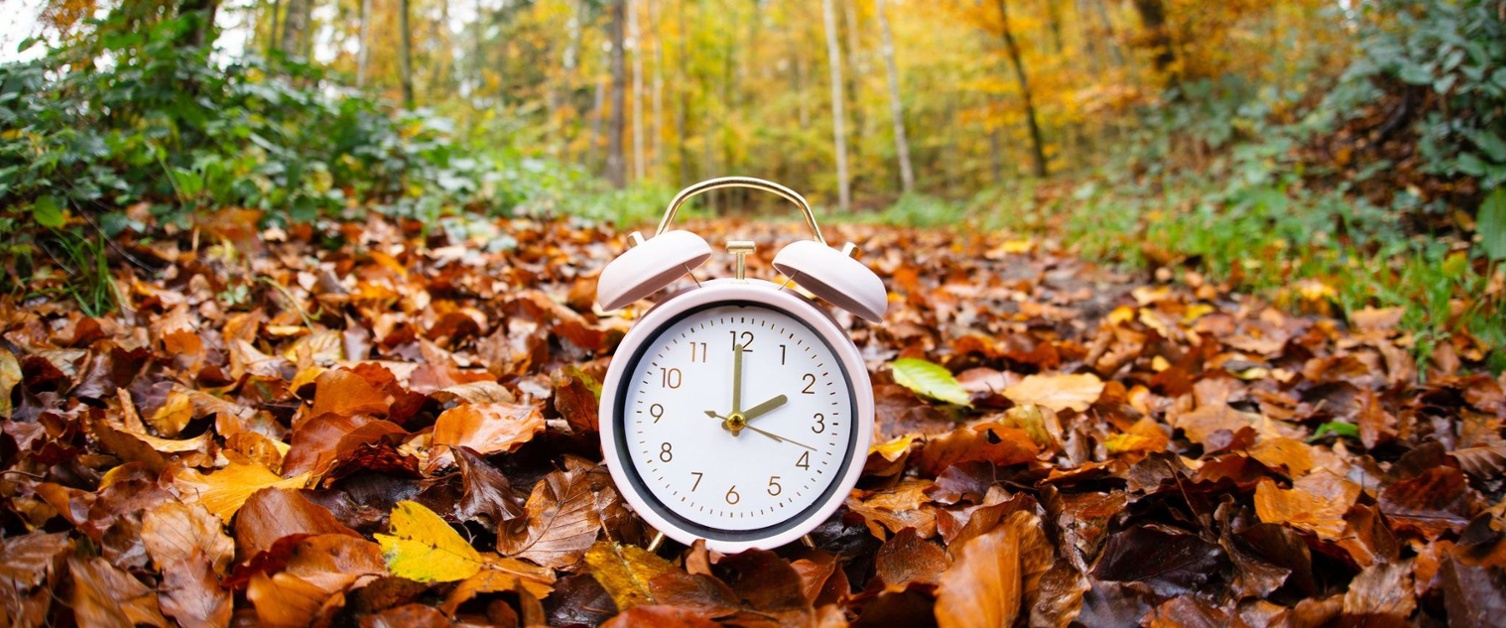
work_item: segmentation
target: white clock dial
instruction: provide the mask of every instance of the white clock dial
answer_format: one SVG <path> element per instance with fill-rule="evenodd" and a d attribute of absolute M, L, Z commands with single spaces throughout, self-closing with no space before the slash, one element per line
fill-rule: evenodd
<path fill-rule="evenodd" d="M 690 311 L 645 340 L 622 377 L 615 446 L 628 465 L 637 488 L 652 498 L 655 508 L 711 531 L 749 531 L 769 529 L 810 517 L 807 512 L 828 501 L 852 462 L 854 398 L 849 376 L 832 348 L 809 326 L 784 311 L 757 303 L 715 305 Z"/>

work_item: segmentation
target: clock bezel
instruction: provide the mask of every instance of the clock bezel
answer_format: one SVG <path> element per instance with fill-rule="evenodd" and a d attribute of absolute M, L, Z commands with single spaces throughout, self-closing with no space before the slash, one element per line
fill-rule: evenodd
<path fill-rule="evenodd" d="M 704 538 L 707 548 L 728 554 L 750 549 L 772 549 L 793 542 L 828 519 L 842 505 L 861 474 L 872 439 L 874 407 L 871 382 L 859 351 L 848 335 L 828 315 L 813 304 L 766 281 L 723 279 L 703 283 L 700 287 L 676 295 L 654 307 L 629 330 L 618 347 L 605 379 L 599 414 L 603 458 L 621 495 L 641 518 L 668 537 L 687 545 Z M 855 420 L 838 476 L 813 503 L 778 524 L 754 530 L 721 530 L 691 521 L 654 496 L 627 457 L 626 442 L 622 436 L 623 406 L 627 392 L 623 376 L 642 360 L 648 341 L 660 335 L 659 331 L 700 310 L 727 305 L 752 305 L 781 311 L 810 329 L 831 350 L 846 381 Z"/>

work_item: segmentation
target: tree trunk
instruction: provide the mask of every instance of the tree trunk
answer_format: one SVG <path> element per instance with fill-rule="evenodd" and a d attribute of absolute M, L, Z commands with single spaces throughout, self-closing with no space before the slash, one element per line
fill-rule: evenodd
<path fill-rule="evenodd" d="M 828 55 L 832 98 L 833 134 L 836 164 L 839 187 L 839 209 L 846 213 L 851 208 L 851 194 L 847 160 L 845 118 L 842 63 L 834 9 L 832 0 L 822 0 L 823 17 Z"/>
<path fill-rule="evenodd" d="M 663 111 L 663 79 L 664 67 L 660 23 L 656 0 L 648 0 L 648 8 L 652 34 L 653 58 L 653 69 L 650 138 L 650 151 L 656 165 L 661 164 L 663 159 L 662 143 L 663 139 L 662 119 Z"/>
<path fill-rule="evenodd" d="M 1053 47 L 1053 53 L 1059 55 L 1063 52 L 1063 42 L 1059 2 L 1047 1 L 1045 8 L 1049 29 L 1052 35 Z"/>
<path fill-rule="evenodd" d="M 886 12 L 885 0 L 877 0 L 876 11 L 881 33 L 881 52 L 885 64 L 889 91 L 891 113 L 894 130 L 895 142 L 903 192 L 908 195 L 913 191 L 914 179 L 904 117 L 904 111 L 895 59 L 895 54 L 890 25 Z"/>
<path fill-rule="evenodd" d="M 625 94 L 626 90 L 625 69 L 625 38 L 626 0 L 612 0 L 609 25 L 611 44 L 610 70 L 611 88 L 611 120 L 608 131 L 608 151 L 606 165 L 606 177 L 613 187 L 619 189 L 624 188 L 626 183 L 625 162 L 623 139 L 625 128 Z"/>
<path fill-rule="evenodd" d="M 280 38 L 279 35 L 279 20 L 281 9 L 281 0 L 272 0 L 271 11 L 271 25 L 268 40 L 264 50 L 266 54 L 270 54 L 274 50 L 279 49 Z"/>
<path fill-rule="evenodd" d="M 179 15 L 195 14 L 195 21 L 194 28 L 181 43 L 190 47 L 202 47 L 211 41 L 210 35 L 213 31 L 219 0 L 186 0 L 177 7 Z"/>
<path fill-rule="evenodd" d="M 568 23 L 569 35 L 562 59 L 562 79 L 559 86 L 553 93 L 550 99 L 550 116 L 559 126 L 562 161 L 569 162 L 571 158 L 571 138 L 564 110 L 567 98 L 574 92 L 573 80 L 578 61 L 579 46 L 581 39 L 582 23 L 584 19 L 584 8 L 582 0 L 577 0 L 571 3 L 572 13 Z"/>
<path fill-rule="evenodd" d="M 870 136 L 870 125 L 872 121 L 866 114 L 862 106 L 861 77 L 866 76 L 868 72 L 867 60 L 858 38 L 861 28 L 856 10 L 856 0 L 834 0 L 842 8 L 842 18 L 839 22 L 838 30 L 843 33 L 844 49 L 842 55 L 846 60 L 844 101 L 851 104 L 848 114 L 851 118 L 850 133 L 852 137 L 849 146 L 851 163 L 862 163 L 862 151 L 867 147 L 866 138 Z M 861 179 L 861 174 L 857 174 L 854 178 Z"/>
<path fill-rule="evenodd" d="M 997 0 L 1001 21 L 1001 33 L 1016 76 L 1017 82 L 1021 92 L 1026 115 L 1026 119 L 1032 144 L 1033 173 L 1038 177 L 1047 177 L 1048 171 L 1041 133 L 1026 72 L 1019 48 L 1011 30 L 1007 9 L 1006 0 Z"/>
<path fill-rule="evenodd" d="M 607 80 L 598 77 L 594 82 L 593 95 L 593 104 L 589 114 L 591 125 L 589 142 L 579 162 L 588 169 L 595 170 L 601 162 L 597 153 L 602 145 L 603 126 L 606 87 Z"/>
<path fill-rule="evenodd" d="M 360 5 L 358 38 L 359 42 L 359 49 L 357 63 L 357 87 L 365 87 L 369 65 L 370 49 L 370 21 L 372 17 L 372 0 L 361 0 Z"/>
<path fill-rule="evenodd" d="M 675 87 L 678 97 L 674 120 L 678 156 L 679 186 L 691 184 L 690 156 L 687 143 L 688 125 L 689 93 L 687 87 L 689 79 L 687 60 L 688 56 L 687 41 L 690 36 L 687 30 L 685 11 L 686 2 L 682 1 L 677 3 L 678 38 L 677 73 L 678 80 Z"/>
<path fill-rule="evenodd" d="M 312 0 L 288 0 L 281 33 L 281 50 L 286 56 L 293 57 L 302 56 L 302 44 L 305 39 L 305 33 L 308 29 Z"/>
<path fill-rule="evenodd" d="M 643 61 L 641 32 L 638 21 L 638 1 L 629 1 L 627 9 L 627 18 L 628 36 L 632 44 L 633 68 L 632 100 L 633 176 L 634 181 L 642 180 L 645 176 L 645 140 L 643 114 L 644 86 L 644 65 Z"/>
<path fill-rule="evenodd" d="M 413 109 L 414 103 L 411 50 L 410 0 L 399 0 L 399 34 L 400 44 L 399 67 L 403 103 L 404 109 Z"/>
<path fill-rule="evenodd" d="M 1165 6 L 1161 0 L 1134 0 L 1133 4 L 1140 18 L 1146 34 L 1146 40 L 1154 52 L 1152 59 L 1154 69 L 1165 76 L 1167 88 L 1176 87 L 1178 78 L 1172 68 L 1175 58 L 1167 23 Z"/>

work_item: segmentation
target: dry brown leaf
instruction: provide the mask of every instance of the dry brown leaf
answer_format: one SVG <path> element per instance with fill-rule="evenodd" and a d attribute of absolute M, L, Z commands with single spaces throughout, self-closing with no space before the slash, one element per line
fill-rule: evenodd
<path fill-rule="evenodd" d="M 912 457 L 922 473 L 934 477 L 949 467 L 959 463 L 977 460 L 987 461 L 1000 466 L 1014 465 L 1034 460 L 1040 450 L 1027 432 L 1019 429 L 1002 426 L 996 423 L 984 423 L 977 425 L 960 427 L 947 434 L 930 440 Z"/>
<path fill-rule="evenodd" d="M 1003 392 L 1004 396 L 1017 404 L 1034 404 L 1059 412 L 1070 410 L 1080 412 L 1084 411 L 1096 401 L 1104 390 L 1104 382 L 1091 373 L 1079 374 L 1030 375 L 1015 384 L 1006 387 Z"/>
<path fill-rule="evenodd" d="M 1348 480 L 1325 471 L 1320 471 L 1297 479 L 1291 489 L 1280 489 L 1271 480 L 1263 479 L 1257 486 L 1254 499 L 1257 514 L 1264 522 L 1285 524 L 1316 535 L 1325 540 L 1333 541 L 1341 536 L 1345 527 L 1343 517 L 1359 496 L 1361 488 Z"/>
<path fill-rule="evenodd" d="M 502 523 L 498 535 L 498 551 L 504 555 L 523 558 L 547 567 L 564 568 L 578 563 L 595 541 L 600 523 L 587 471 L 582 469 L 551 472 L 536 484 L 525 506 L 528 515 Z"/>
<path fill-rule="evenodd" d="M 450 447 L 467 447 L 483 454 L 514 451 L 543 431 L 545 426 L 539 406 L 504 403 L 488 403 L 477 405 L 461 405 L 443 412 L 436 421 L 432 438 L 434 444 Z"/>
<path fill-rule="evenodd" d="M 1039 520 L 1027 512 L 1015 512 L 994 530 L 972 539 L 963 545 L 952 568 L 941 575 L 934 613 L 941 628 L 994 628 L 1013 625 L 1022 612 L 1027 613 L 1039 592 L 1041 579 L 1051 566 L 1052 552 L 1041 530 Z"/>

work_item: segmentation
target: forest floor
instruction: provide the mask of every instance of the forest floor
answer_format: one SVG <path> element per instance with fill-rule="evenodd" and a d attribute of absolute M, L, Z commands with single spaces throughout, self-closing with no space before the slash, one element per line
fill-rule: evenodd
<path fill-rule="evenodd" d="M 1219 625 L 1359 623 L 1486 625 L 1506 609 L 1506 445 L 1500 437 L 1506 381 L 1461 367 L 1478 359 L 1468 341 L 1450 344 L 1419 373 L 1396 310 L 1366 310 L 1345 321 L 1292 314 L 1185 273 L 1168 283 L 1085 264 L 1039 240 L 850 224 L 828 228 L 830 242 L 855 241 L 891 291 L 889 316 L 877 326 L 837 313 L 868 361 L 877 399 L 877 433 L 858 491 L 803 545 L 725 556 L 669 542 L 655 554 L 639 549 L 650 534 L 619 497 L 599 461 L 596 407 L 610 353 L 645 303 L 611 315 L 593 308 L 596 272 L 624 248 L 621 234 L 572 220 L 455 220 L 428 226 L 384 220 L 252 231 L 256 216 L 222 211 L 196 229 L 117 239 L 111 257 L 121 307 L 96 319 L 60 295 L 62 277 L 38 275 L 30 298 L 0 298 L 0 466 L 0 573 L 6 625 L 228 624 L 449 625 L 450 620 L 508 625 L 842 625 Z M 779 245 L 804 235 L 795 225 L 717 220 L 689 225 L 717 246 L 731 236 L 758 240 L 750 274 L 772 278 L 769 262 Z M 894 382 L 895 360 L 926 359 L 952 373 L 916 390 Z M 731 261 L 719 252 L 697 276 L 727 276 Z"/>

